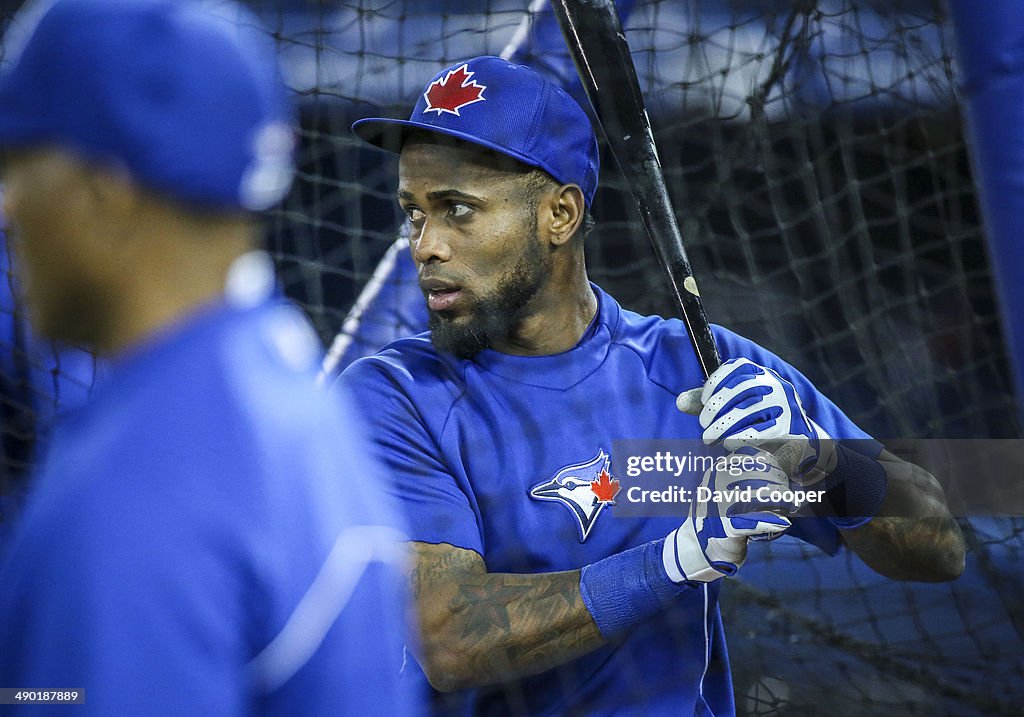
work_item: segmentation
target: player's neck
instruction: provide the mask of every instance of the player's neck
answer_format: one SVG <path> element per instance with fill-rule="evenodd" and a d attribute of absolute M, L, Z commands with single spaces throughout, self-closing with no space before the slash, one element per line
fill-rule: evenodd
<path fill-rule="evenodd" d="M 598 303 L 585 271 L 574 272 L 569 282 L 553 281 L 531 301 L 531 311 L 510 336 L 493 342 L 493 348 L 502 353 L 524 356 L 538 356 L 558 354 L 570 350 L 578 343 L 597 313 Z"/>
<path fill-rule="evenodd" d="M 178 322 L 222 296 L 229 266 L 239 256 L 252 248 L 248 238 L 240 234 L 234 237 L 220 237 L 205 241 L 167 241 L 155 242 L 144 250 L 149 257 L 125 268 L 127 277 L 115 290 L 109 320 L 102 335 L 98 336 L 94 347 L 103 355 L 118 355 L 144 342 L 162 329 Z"/>

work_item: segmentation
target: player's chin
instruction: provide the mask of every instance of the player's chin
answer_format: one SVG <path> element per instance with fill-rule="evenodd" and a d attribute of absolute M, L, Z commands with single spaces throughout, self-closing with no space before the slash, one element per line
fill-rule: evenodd
<path fill-rule="evenodd" d="M 474 321 L 474 315 L 472 311 L 468 310 L 447 309 L 443 310 L 437 310 L 431 309 L 428 305 L 428 327 L 433 330 L 443 327 L 448 330 L 460 330 L 465 331 L 470 329 Z"/>
<path fill-rule="evenodd" d="M 100 300 L 99 296 L 85 287 L 79 287 L 66 279 L 59 283 L 59 288 L 54 288 L 51 282 L 41 282 L 31 289 L 29 299 L 26 303 L 29 321 L 35 333 L 41 338 L 73 345 L 93 347 L 100 334 L 108 330 L 111 312 L 109 306 Z M 48 285 L 51 290 L 44 290 Z"/>
<path fill-rule="evenodd" d="M 76 344 L 81 343 L 83 338 L 75 319 L 76 312 L 69 313 L 57 307 L 43 303 L 33 303 L 29 302 L 27 312 L 29 323 L 36 335 L 45 340 Z"/>
<path fill-rule="evenodd" d="M 428 325 L 431 333 L 431 340 L 436 349 L 450 353 L 462 359 L 472 359 L 483 350 L 490 347 L 490 343 L 487 333 L 472 314 L 464 315 L 457 315 L 452 312 L 436 312 L 430 311 Z"/>
<path fill-rule="evenodd" d="M 39 291 L 46 284 L 37 279 L 27 272 L 22 271 L 20 275 L 16 293 L 16 298 L 24 308 L 27 319 L 34 332 L 43 339 L 60 339 L 52 333 L 68 320 L 62 315 L 62 311 L 58 301 L 49 293 Z"/>

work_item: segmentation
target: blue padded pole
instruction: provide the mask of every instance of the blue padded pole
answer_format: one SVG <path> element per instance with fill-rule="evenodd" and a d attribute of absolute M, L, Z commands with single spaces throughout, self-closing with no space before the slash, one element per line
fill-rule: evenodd
<path fill-rule="evenodd" d="M 1015 382 L 1018 411 L 1024 418 L 1024 4 L 1019 0 L 948 0 L 953 19 L 962 70 L 962 88 L 975 178 L 978 183 L 992 266 L 1001 307 L 1001 316 Z"/>

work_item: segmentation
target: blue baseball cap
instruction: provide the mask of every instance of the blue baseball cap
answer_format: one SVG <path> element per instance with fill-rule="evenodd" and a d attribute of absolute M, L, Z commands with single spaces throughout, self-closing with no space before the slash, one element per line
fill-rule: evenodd
<path fill-rule="evenodd" d="M 436 132 L 483 146 L 545 171 L 562 184 L 576 183 L 582 190 L 587 206 L 592 204 L 598 181 L 599 157 L 597 140 L 589 117 L 567 92 L 532 69 L 497 57 L 483 56 L 455 64 L 436 75 L 426 87 L 408 121 L 382 118 L 366 118 L 353 123 L 353 132 L 366 141 L 391 152 L 399 152 L 406 136 L 417 129 Z"/>
<path fill-rule="evenodd" d="M 11 147 L 59 146 L 87 160 L 124 168 L 140 185 L 180 201 L 213 209 L 263 210 L 279 202 L 288 191 L 294 174 L 294 114 L 278 71 L 273 43 L 252 14 L 233 3 L 222 3 L 215 13 L 187 0 L 56 0 L 25 33 L 24 44 L 11 43 L 15 57 L 0 77 L 0 145 Z"/>

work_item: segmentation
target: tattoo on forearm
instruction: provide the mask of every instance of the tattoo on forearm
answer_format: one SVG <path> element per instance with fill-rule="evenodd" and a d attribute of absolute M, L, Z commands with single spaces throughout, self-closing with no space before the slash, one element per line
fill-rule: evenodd
<path fill-rule="evenodd" d="M 463 615 L 461 637 L 466 638 L 483 637 L 493 628 L 507 632 L 511 631 L 511 621 L 509 613 L 511 603 L 529 592 L 529 588 L 521 586 L 460 585 L 458 594 L 450 605 L 451 609 Z"/>
<path fill-rule="evenodd" d="M 413 595 L 416 599 L 429 596 L 438 580 L 447 580 L 456 571 L 465 569 L 466 559 L 454 551 L 432 554 L 429 560 L 421 559 L 413 561 L 413 565 L 410 582 Z"/>
<path fill-rule="evenodd" d="M 458 650 L 460 659 L 472 665 L 473 676 L 483 683 L 534 673 L 572 659 L 602 645 L 604 641 L 585 606 L 579 592 L 579 573 L 575 571 L 535 574 L 488 573 L 479 556 L 471 551 L 421 546 L 411 579 L 420 609 L 427 647 L 441 645 Z"/>
<path fill-rule="evenodd" d="M 464 647 L 489 653 L 491 667 L 503 672 L 533 667 L 540 663 L 561 662 L 570 654 L 592 649 L 600 644 L 601 640 L 579 595 L 577 573 L 554 573 L 527 576 L 496 574 L 484 575 L 480 582 L 459 585 L 459 594 L 451 601 L 451 610 L 460 615 L 461 635 Z"/>

